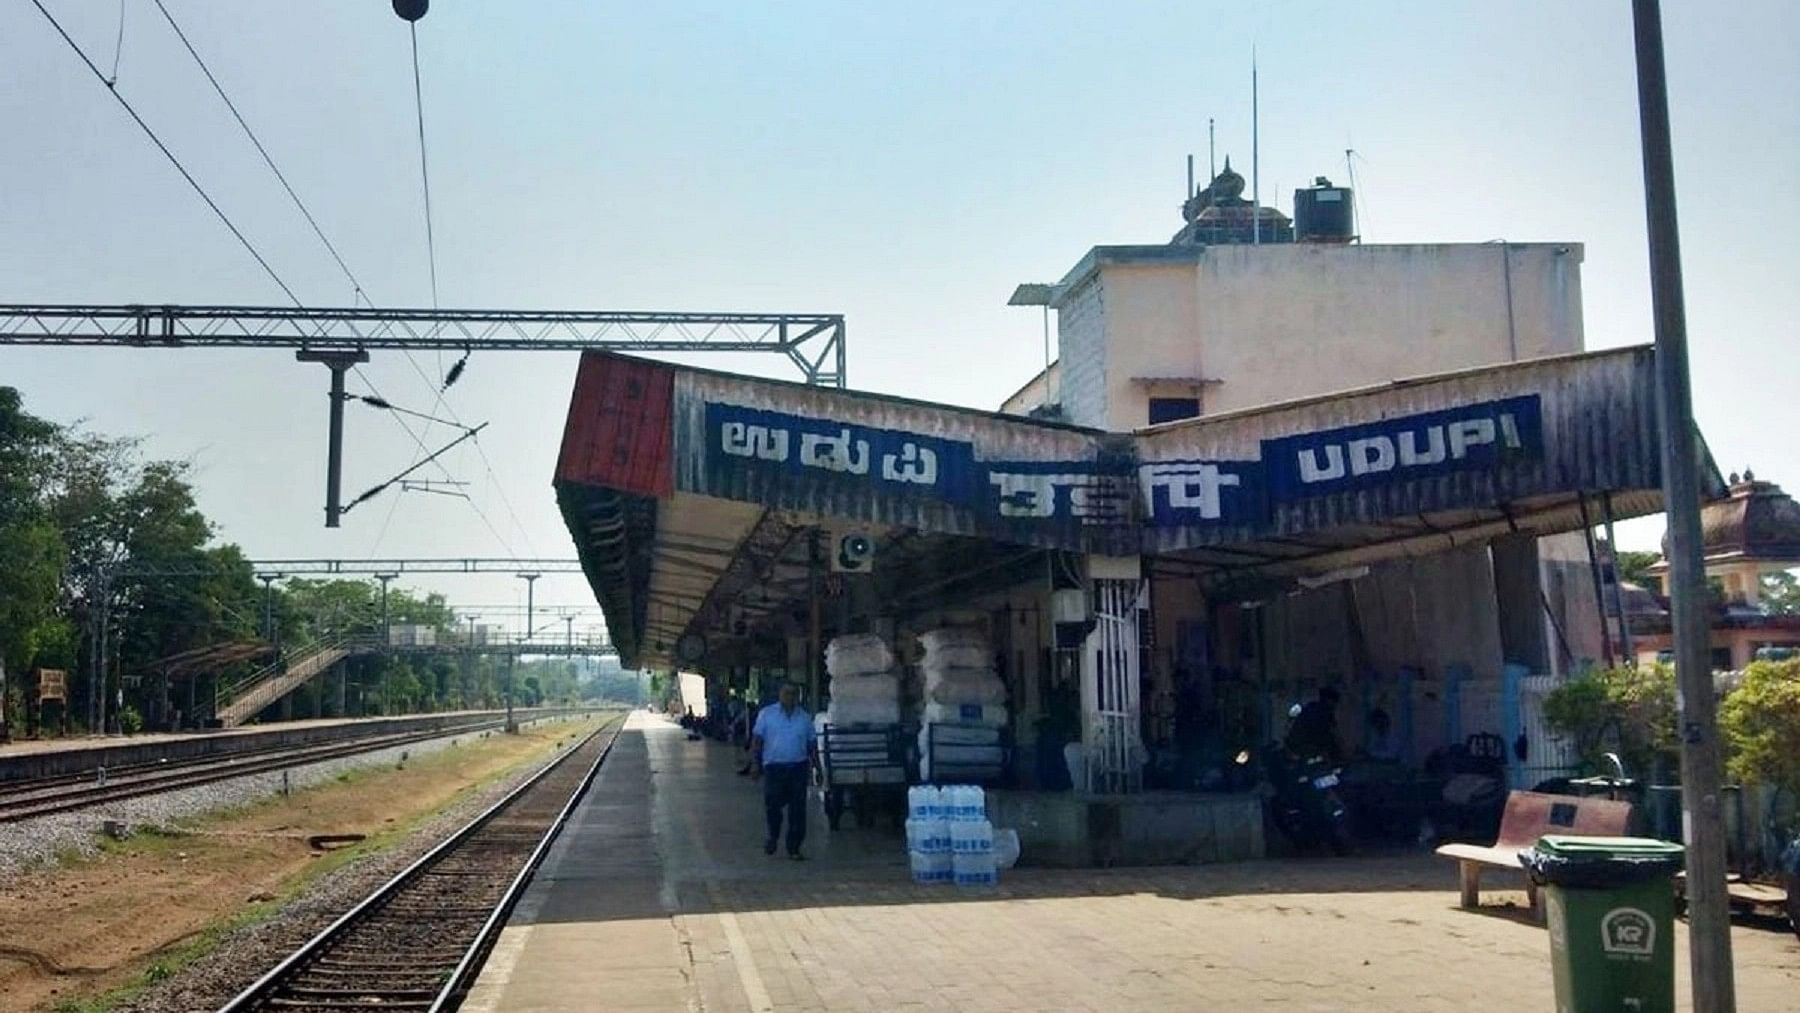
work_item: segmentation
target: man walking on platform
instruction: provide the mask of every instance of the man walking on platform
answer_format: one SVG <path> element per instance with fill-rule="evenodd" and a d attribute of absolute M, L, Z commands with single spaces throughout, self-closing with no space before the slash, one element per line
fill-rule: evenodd
<path fill-rule="evenodd" d="M 767 831 L 764 848 L 766 854 L 774 855 L 781 834 L 784 808 L 787 822 L 786 849 L 791 860 L 802 860 L 801 846 L 806 832 L 806 797 L 812 763 L 816 755 L 816 735 L 811 715 L 798 705 L 798 690 L 792 683 L 781 686 L 777 706 L 764 706 L 757 715 L 751 744 L 753 776 L 765 775 L 764 790 Z"/>

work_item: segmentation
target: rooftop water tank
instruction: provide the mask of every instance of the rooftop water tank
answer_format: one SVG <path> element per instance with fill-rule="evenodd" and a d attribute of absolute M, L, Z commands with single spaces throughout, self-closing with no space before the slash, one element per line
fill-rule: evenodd
<path fill-rule="evenodd" d="M 1301 242 L 1334 243 L 1347 243 L 1355 238 L 1352 190 L 1347 187 L 1334 187 L 1326 177 L 1316 177 L 1313 187 L 1298 189 L 1294 192 L 1294 224 L 1295 240 Z"/>

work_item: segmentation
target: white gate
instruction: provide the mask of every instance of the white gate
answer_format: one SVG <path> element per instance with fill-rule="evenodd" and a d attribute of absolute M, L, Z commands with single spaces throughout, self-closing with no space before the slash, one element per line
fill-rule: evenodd
<path fill-rule="evenodd" d="M 1098 794 L 1134 792 L 1141 788 L 1142 754 L 1139 731 L 1140 713 L 1140 616 L 1147 600 L 1144 581 L 1132 579 L 1097 579 L 1092 582 L 1093 612 L 1096 622 L 1086 644 L 1082 666 L 1083 740 L 1087 792 Z"/>

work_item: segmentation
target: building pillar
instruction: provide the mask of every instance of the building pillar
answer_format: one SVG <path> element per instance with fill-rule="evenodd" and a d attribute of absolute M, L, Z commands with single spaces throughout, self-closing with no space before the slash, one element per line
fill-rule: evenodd
<path fill-rule="evenodd" d="M 1534 673 L 1548 673 L 1551 669 L 1539 565 L 1538 539 L 1533 535 L 1513 534 L 1495 540 L 1489 546 L 1502 652 L 1504 662 L 1521 666 Z"/>

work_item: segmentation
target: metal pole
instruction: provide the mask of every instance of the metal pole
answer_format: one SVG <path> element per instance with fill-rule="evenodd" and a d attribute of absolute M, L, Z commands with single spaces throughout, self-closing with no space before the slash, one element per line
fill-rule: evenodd
<path fill-rule="evenodd" d="M 820 572 L 822 560 L 822 534 L 816 529 L 812 532 L 809 555 L 809 598 L 808 659 L 807 667 L 808 689 L 807 705 L 817 710 L 820 691 L 819 670 L 822 656 L 821 629 L 822 624 L 820 590 Z"/>
<path fill-rule="evenodd" d="M 1662 444 L 1662 475 L 1668 530 L 1672 623 L 1682 741 L 1681 767 L 1692 1002 L 1695 1013 L 1726 1013 L 1735 1009 L 1716 704 L 1709 654 L 1709 629 L 1700 524 L 1700 472 L 1694 437 L 1677 214 L 1659 0 L 1632 0 L 1642 149 L 1644 169 Z"/>
<path fill-rule="evenodd" d="M 382 640 L 380 647 L 380 658 L 382 665 L 382 687 L 383 713 L 387 716 L 391 711 L 392 698 L 391 689 L 391 660 L 387 653 L 392 644 L 388 596 L 389 581 L 397 578 L 398 573 L 375 573 L 375 578 L 380 582 L 381 590 Z"/>
<path fill-rule="evenodd" d="M 527 582 L 527 622 L 525 632 L 524 642 L 529 643 L 534 635 L 534 595 L 535 581 L 541 577 L 541 573 L 518 573 L 517 577 Z"/>
<path fill-rule="evenodd" d="M 513 715 L 514 678 L 514 666 L 516 659 L 516 653 L 510 651 L 507 656 L 505 695 L 505 730 L 509 733 L 514 733 L 518 730 Z"/>
<path fill-rule="evenodd" d="M 317 352 L 302 350 L 296 353 L 296 360 L 304 362 L 317 362 L 327 365 L 331 375 L 329 396 L 328 435 L 328 454 L 326 484 L 325 527 L 332 528 L 340 527 L 343 426 L 343 409 L 346 398 L 343 374 L 352 366 L 370 360 L 367 351 L 343 352 Z"/>
<path fill-rule="evenodd" d="M 1617 664 L 1607 620 L 1603 578 L 1601 573 L 1592 522 L 1584 493 L 1577 497 L 1591 578 L 1596 599 L 1596 608 L 1601 628 L 1603 654 L 1608 669 L 1614 668 Z"/>
<path fill-rule="evenodd" d="M 1253 46 L 1252 77 L 1252 103 L 1253 147 L 1252 192 L 1253 245 L 1260 245 L 1260 223 L 1261 219 L 1259 157 L 1259 127 L 1257 65 L 1255 50 Z"/>
<path fill-rule="evenodd" d="M 1615 609 L 1618 615 L 1620 639 L 1626 665 L 1636 667 L 1636 658 L 1628 618 L 1625 614 L 1618 565 L 1619 550 L 1614 529 L 1614 516 L 1610 500 L 1610 493 L 1602 493 L 1601 504 L 1607 540 L 1612 557 L 1612 583 Z"/>

